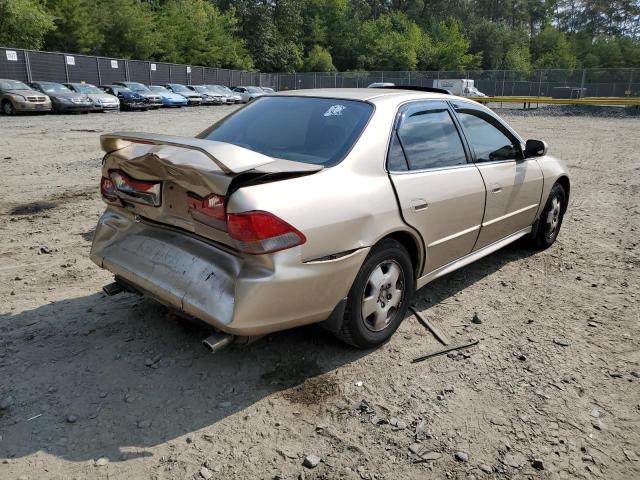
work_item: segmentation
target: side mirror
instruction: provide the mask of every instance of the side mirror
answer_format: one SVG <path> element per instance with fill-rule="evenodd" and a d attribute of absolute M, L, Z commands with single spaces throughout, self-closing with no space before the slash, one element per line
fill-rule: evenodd
<path fill-rule="evenodd" d="M 524 153 L 525 158 L 538 157 L 546 155 L 548 148 L 547 143 L 541 140 L 530 139 L 526 141 Z"/>

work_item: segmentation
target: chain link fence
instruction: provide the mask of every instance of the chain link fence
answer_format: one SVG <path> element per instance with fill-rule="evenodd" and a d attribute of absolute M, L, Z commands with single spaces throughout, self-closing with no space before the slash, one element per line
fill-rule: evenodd
<path fill-rule="evenodd" d="M 529 71 L 498 70 L 490 71 L 417 71 L 395 72 L 386 71 L 368 72 L 364 71 L 348 72 L 321 72 L 277 74 L 277 90 L 286 90 L 312 88 L 352 88 L 365 87 L 374 82 L 389 82 L 400 86 L 407 85 L 431 87 L 436 79 L 472 79 L 476 88 L 489 96 L 552 96 L 554 87 L 584 88 L 586 97 L 609 97 L 640 96 L 640 68 L 612 69 L 537 70 Z"/>
<path fill-rule="evenodd" d="M 106 85 L 119 81 L 134 81 L 150 85 L 170 83 L 191 84 L 217 84 L 229 86 L 244 85 L 277 86 L 276 74 L 268 74 L 252 71 L 244 71 L 169 63 L 133 60 L 93 56 L 8 48 L 0 47 L 0 78 L 13 79 L 26 82 L 37 81 L 50 81 L 63 83 L 76 82 L 83 82 L 99 85 Z"/>
<path fill-rule="evenodd" d="M 133 81 L 149 84 L 179 83 L 184 84 L 219 84 L 228 86 L 245 85 L 269 86 L 278 90 L 288 90 L 314 88 L 365 87 L 374 82 L 389 82 L 399 85 L 433 86 L 433 81 L 439 79 L 472 79 L 477 89 L 489 96 L 552 96 L 554 87 L 583 88 L 587 97 L 640 97 L 640 68 L 513 71 L 509 70 L 477 71 L 417 71 L 395 72 L 381 71 L 278 73 L 264 73 L 160 62 L 155 62 L 6 48 L 0 47 L 0 77 L 25 81 L 85 82 L 100 85 L 121 81 Z"/>

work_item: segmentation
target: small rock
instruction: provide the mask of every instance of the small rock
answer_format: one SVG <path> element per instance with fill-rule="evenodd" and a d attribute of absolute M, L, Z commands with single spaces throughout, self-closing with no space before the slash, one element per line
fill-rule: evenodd
<path fill-rule="evenodd" d="M 467 453 L 461 451 L 457 451 L 454 456 L 457 461 L 462 462 L 467 462 L 469 458 Z"/>
<path fill-rule="evenodd" d="M 586 454 L 582 456 L 582 461 L 587 462 L 593 463 L 594 461 L 592 456 Z"/>
<path fill-rule="evenodd" d="M 3 398 L 0 402 L 0 410 L 6 410 L 10 408 L 14 403 L 14 399 L 12 396 L 8 396 Z"/>
<path fill-rule="evenodd" d="M 426 461 L 434 461 L 439 459 L 442 458 L 442 454 L 438 452 L 432 451 L 426 451 L 423 453 L 419 454 L 420 459 Z"/>
<path fill-rule="evenodd" d="M 640 378 L 640 371 L 635 371 L 631 372 L 631 375 L 637 378 Z"/>
<path fill-rule="evenodd" d="M 150 367 L 153 365 L 153 360 L 151 358 L 147 358 L 145 361 L 145 366 Z"/>
<path fill-rule="evenodd" d="M 43 254 L 51 254 L 52 252 L 50 248 L 46 246 L 41 246 L 40 248 L 40 252 Z"/>
<path fill-rule="evenodd" d="M 523 462 L 519 455 L 516 455 L 508 454 L 504 456 L 503 463 L 513 468 L 520 468 L 520 467 L 523 463 Z"/>
<path fill-rule="evenodd" d="M 141 429 L 145 429 L 150 427 L 152 422 L 149 420 L 141 420 L 137 422 L 137 428 Z"/>
<path fill-rule="evenodd" d="M 518 360 L 522 361 L 526 361 L 527 357 L 524 355 L 522 354 L 518 356 Z"/>
<path fill-rule="evenodd" d="M 474 312 L 473 318 L 472 318 L 471 322 L 474 324 L 482 324 L 482 320 L 479 317 L 477 313 L 478 312 Z"/>
<path fill-rule="evenodd" d="M 99 397 L 101 398 L 105 398 L 107 396 L 107 392 L 100 392 Z"/>
<path fill-rule="evenodd" d="M 537 459 L 537 458 L 532 461 L 532 467 L 536 469 L 537 470 L 544 470 L 544 464 L 542 460 L 543 459 Z"/>
<path fill-rule="evenodd" d="M 194 440 L 193 441 L 193 437 L 189 436 L 185 438 L 185 440 L 187 444 L 192 444 Z"/>
<path fill-rule="evenodd" d="M 623 449 L 623 452 L 629 461 L 632 461 L 637 462 L 639 459 L 635 452 L 631 450 L 627 449 Z"/>
<path fill-rule="evenodd" d="M 212 478 L 213 476 L 213 472 L 208 469 L 209 468 L 202 466 L 199 472 L 201 477 L 206 480 L 208 480 Z"/>
<path fill-rule="evenodd" d="M 594 408 L 590 413 L 591 417 L 598 418 L 600 417 L 600 413 L 598 409 Z"/>
<path fill-rule="evenodd" d="M 104 466 L 108 464 L 109 463 L 109 459 L 105 457 L 101 457 L 95 461 L 95 466 Z"/>
<path fill-rule="evenodd" d="M 614 378 L 620 378 L 623 376 L 621 372 L 617 371 L 610 371 L 608 372 L 609 376 L 610 376 Z"/>
<path fill-rule="evenodd" d="M 493 473 L 493 471 L 492 467 L 485 464 L 480 464 L 479 467 L 480 470 L 485 473 L 489 474 Z"/>
<path fill-rule="evenodd" d="M 311 454 L 312 455 L 308 455 L 304 458 L 303 465 L 304 466 L 308 468 L 313 468 L 317 467 L 321 460 L 317 455 Z"/>
<path fill-rule="evenodd" d="M 565 347 L 570 346 L 570 342 L 568 340 L 561 338 L 556 338 L 552 341 L 557 345 Z"/>
<path fill-rule="evenodd" d="M 595 322 L 588 322 L 588 327 L 596 328 L 599 327 L 599 324 Z"/>
<path fill-rule="evenodd" d="M 355 381 L 355 386 L 358 387 L 362 387 L 363 385 L 363 381 L 357 381 L 356 383 Z"/>
<path fill-rule="evenodd" d="M 444 395 L 438 394 L 436 397 L 437 400 L 442 401 L 445 399 Z"/>
<path fill-rule="evenodd" d="M 72 414 L 66 417 L 66 421 L 69 423 L 75 423 L 77 420 L 77 416 L 76 416 Z"/>
<path fill-rule="evenodd" d="M 604 426 L 600 420 L 595 419 L 591 422 L 593 427 L 597 430 L 601 430 L 605 427 Z"/>
<path fill-rule="evenodd" d="M 455 391 L 455 387 L 452 385 L 447 385 L 446 387 L 445 385 L 444 392 L 447 393 L 453 393 Z"/>
<path fill-rule="evenodd" d="M 396 427 L 399 429 L 405 429 L 407 426 L 408 425 L 404 422 L 398 419 L 399 418 L 392 417 L 389 422 L 391 426 Z"/>

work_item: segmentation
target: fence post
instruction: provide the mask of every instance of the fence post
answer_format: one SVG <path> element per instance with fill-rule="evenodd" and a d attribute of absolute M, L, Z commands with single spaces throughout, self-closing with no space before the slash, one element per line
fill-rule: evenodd
<path fill-rule="evenodd" d="M 633 68 L 630 68 L 630 72 L 628 86 L 627 90 L 629 93 L 628 97 L 629 96 L 633 95 L 632 94 L 631 90 L 632 88 Z"/>
<path fill-rule="evenodd" d="M 96 57 L 96 63 L 98 76 L 99 84 L 100 86 L 102 83 L 101 71 L 100 67 L 99 58 L 101 57 Z"/>
<path fill-rule="evenodd" d="M 580 92 L 582 92 L 582 90 L 584 87 L 586 75 L 586 69 L 583 69 L 582 73 L 581 84 L 580 88 L 581 88 Z"/>
<path fill-rule="evenodd" d="M 69 76 L 67 63 L 65 54 L 61 54 L 63 59 L 65 70 L 65 75 L 67 84 L 69 81 Z"/>
<path fill-rule="evenodd" d="M 152 78 L 152 74 L 151 63 L 149 60 L 148 65 L 148 71 L 149 81 L 149 85 L 152 85 L 153 83 Z"/>
<path fill-rule="evenodd" d="M 33 82 L 31 68 L 28 52 L 28 51 L 23 49 L 23 53 L 25 60 L 25 64 L 27 76 L 27 81 L 29 82 Z"/>

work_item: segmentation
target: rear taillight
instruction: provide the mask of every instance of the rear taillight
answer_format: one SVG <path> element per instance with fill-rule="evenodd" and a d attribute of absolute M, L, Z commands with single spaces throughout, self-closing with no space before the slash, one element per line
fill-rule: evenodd
<path fill-rule="evenodd" d="M 304 235 L 286 222 L 271 213 L 262 211 L 251 211 L 242 213 L 232 213 L 227 215 L 227 229 L 230 237 L 234 239 L 239 249 L 246 253 L 253 254 L 266 254 L 293 247 L 305 243 L 306 239 Z"/>
<path fill-rule="evenodd" d="M 134 179 L 130 177 L 120 170 L 113 170 L 109 172 L 109 178 L 102 180 L 110 180 L 112 184 L 115 195 L 121 199 L 135 203 L 139 203 L 158 207 L 161 203 L 161 182 L 145 181 Z"/>
<path fill-rule="evenodd" d="M 187 193 L 188 212 L 196 220 L 214 227 L 224 229 L 226 220 L 225 213 L 224 197 L 219 195 L 213 194 L 203 198 L 191 193 Z"/>
<path fill-rule="evenodd" d="M 100 185 L 100 192 L 102 197 L 104 201 L 110 204 L 121 204 L 117 196 L 115 186 L 111 180 L 111 179 L 106 177 L 102 177 Z"/>

